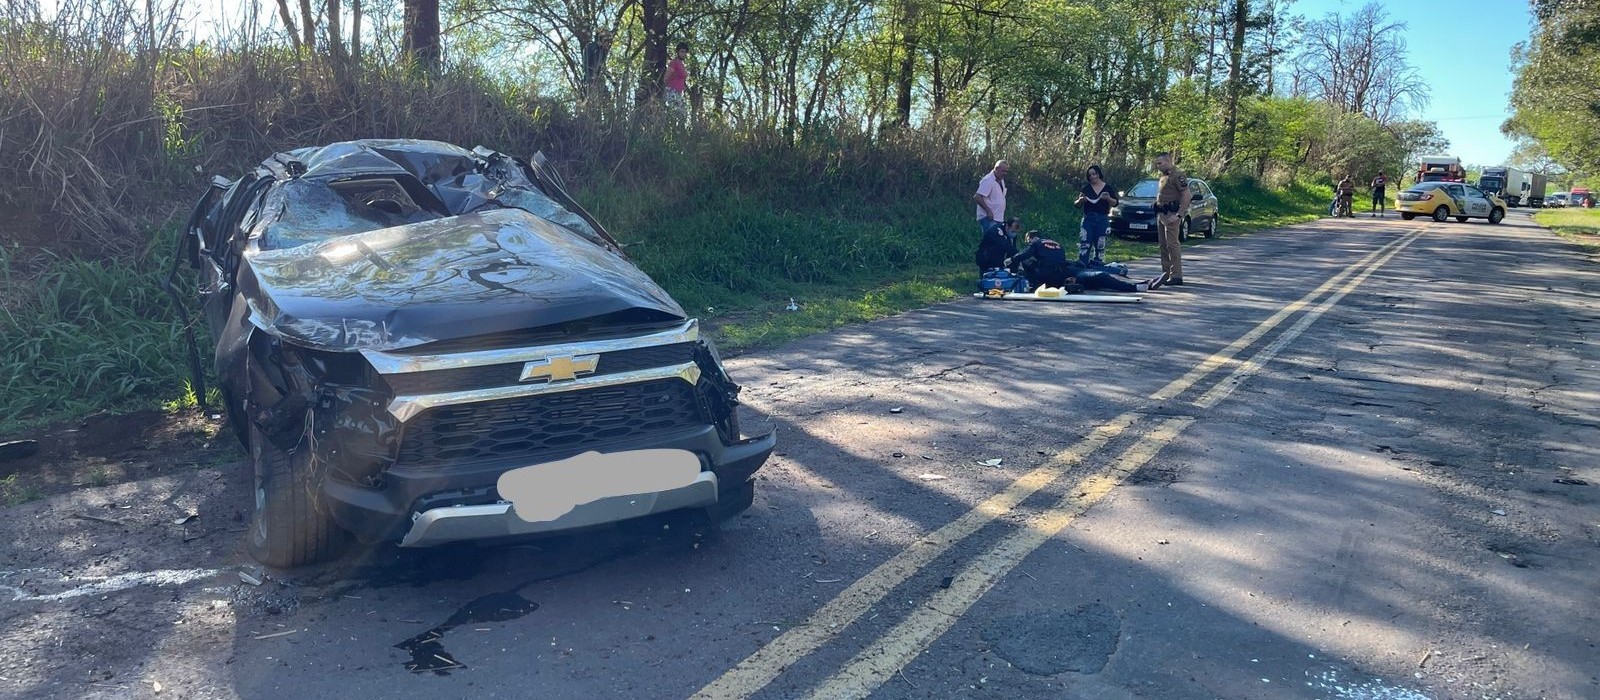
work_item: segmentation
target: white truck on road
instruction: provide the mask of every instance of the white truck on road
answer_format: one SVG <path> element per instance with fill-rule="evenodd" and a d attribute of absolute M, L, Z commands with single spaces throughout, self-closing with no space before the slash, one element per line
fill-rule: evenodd
<path fill-rule="evenodd" d="M 1477 186 L 1483 191 L 1498 195 L 1512 207 L 1522 206 L 1539 207 L 1543 204 L 1546 186 L 1546 178 L 1543 174 L 1532 173 L 1507 166 L 1484 167 Z"/>

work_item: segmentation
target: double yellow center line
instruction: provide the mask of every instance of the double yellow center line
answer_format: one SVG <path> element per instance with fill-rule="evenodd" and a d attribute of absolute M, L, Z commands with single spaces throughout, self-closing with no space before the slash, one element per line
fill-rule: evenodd
<path fill-rule="evenodd" d="M 810 696 L 817 699 L 864 698 L 936 640 L 990 588 L 1034 550 L 1053 537 L 1176 439 L 1194 419 L 1186 416 L 1164 419 L 1106 466 L 1087 475 L 1052 507 L 1030 516 L 1019 529 L 972 560 L 953 580 L 951 586 L 934 592 L 929 600 L 822 683 Z M 1099 426 L 1041 466 L 1021 476 L 1000 493 L 987 498 L 960 517 L 912 544 L 846 588 L 796 627 L 789 629 L 696 693 L 691 700 L 726 700 L 747 698 L 763 689 L 793 664 L 826 644 L 932 561 L 1058 479 L 1138 423 L 1144 414 L 1130 410 Z M 1365 256 L 1296 301 L 1288 305 L 1150 396 L 1153 401 L 1173 400 L 1221 368 L 1234 364 L 1231 374 L 1190 403 L 1206 408 L 1223 399 L 1375 272 L 1424 233 L 1423 226 Z M 1311 306 L 1332 289 L 1331 293 L 1276 339 L 1241 363 L 1233 358 L 1295 314 Z"/>

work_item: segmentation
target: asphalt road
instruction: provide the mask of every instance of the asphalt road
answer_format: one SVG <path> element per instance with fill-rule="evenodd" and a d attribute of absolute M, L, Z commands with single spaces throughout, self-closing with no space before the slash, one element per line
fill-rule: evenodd
<path fill-rule="evenodd" d="M 0 533 L 0 574 L 0 628 L 12 649 L 0 661 L 0 697 L 382 698 L 1343 698 L 1600 698 L 1600 355 L 1590 337 L 1600 329 L 1600 267 L 1517 212 L 1502 225 L 1361 219 L 1319 222 L 1198 247 L 1186 259 L 1188 286 L 1149 293 L 1144 304 L 1108 305 L 957 301 L 729 361 L 748 403 L 747 429 L 765 422 L 780 431 L 780 454 L 763 470 L 755 507 L 719 529 L 687 517 L 510 547 L 362 552 L 323 570 L 280 574 L 259 588 L 237 583 L 237 533 L 190 543 L 167 524 L 172 507 L 225 514 L 245 501 L 230 474 L 120 485 L 13 508 Z M 131 501 L 121 534 L 63 513 Z M 143 572 L 138 586 L 106 585 L 106 576 Z"/>

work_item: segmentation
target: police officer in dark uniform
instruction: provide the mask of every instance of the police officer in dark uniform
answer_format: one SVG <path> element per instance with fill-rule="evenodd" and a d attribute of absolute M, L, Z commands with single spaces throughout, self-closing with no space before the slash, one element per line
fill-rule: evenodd
<path fill-rule="evenodd" d="M 1156 167 L 1161 174 L 1155 208 L 1158 216 L 1160 232 L 1160 254 L 1165 283 L 1177 286 L 1184 285 L 1182 268 L 1180 232 L 1185 218 L 1192 203 L 1192 199 L 1186 175 L 1173 164 L 1171 153 L 1163 152 L 1156 155 Z"/>

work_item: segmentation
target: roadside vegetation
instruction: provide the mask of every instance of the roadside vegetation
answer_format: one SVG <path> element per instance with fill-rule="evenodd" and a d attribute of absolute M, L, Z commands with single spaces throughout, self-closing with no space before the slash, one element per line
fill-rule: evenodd
<path fill-rule="evenodd" d="M 1550 174 L 1552 191 L 1588 184 L 1593 189 L 1600 178 L 1600 0 L 1530 0 L 1535 20 L 1529 40 L 1516 46 L 1513 53 L 1514 86 L 1510 102 L 1513 116 L 1502 125 L 1502 132 L 1519 141 L 1512 162 L 1533 171 Z M 1578 211 L 1567 211 L 1551 220 L 1577 217 Z"/>
<path fill-rule="evenodd" d="M 18 0 L 0 20 L 0 264 L 0 437 L 96 412 L 193 406 L 183 354 L 183 321 L 174 317 L 158 287 L 183 218 L 213 173 L 234 176 L 276 151 L 352 138 L 394 135 L 550 155 L 580 200 L 624 242 L 631 257 L 738 351 L 953 298 L 971 289 L 972 189 L 996 157 L 1012 161 L 1010 213 L 1071 245 L 1079 218 L 1071 203 L 1085 165 L 1099 162 L 1122 188 L 1145 175 L 1154 152 L 1172 149 L 1190 174 L 1210 178 L 1221 200 L 1224 236 L 1315 218 L 1326 205 L 1331 174 L 1400 167 L 1415 149 L 1437 148 L 1433 125 L 1405 118 L 1421 101 L 1407 80 L 1403 54 L 1377 7 L 1299 24 L 1272 1 L 1113 0 L 1088 14 L 1065 4 L 1004 0 L 982 10 L 918 2 L 815 2 L 802 5 L 596 2 L 575 13 L 553 0 L 448 2 L 441 22 L 404 21 L 429 3 L 342 3 L 315 0 L 217 17 L 199 0 Z M 1368 48 L 1394 57 L 1363 95 L 1343 94 L 1343 81 L 1310 80 L 1342 70 L 1331 53 L 1297 48 L 1297 30 L 1368 27 Z M 690 93 L 683 114 L 661 109 L 660 72 L 669 42 L 692 44 Z M 1151 255 L 1148 243 L 1116 242 L 1113 260 Z M 1304 75 L 1299 94 L 1273 86 L 1284 75 Z M 597 48 L 593 82 L 584 81 L 584 47 Z"/>
<path fill-rule="evenodd" d="M 1545 209 L 1533 215 L 1536 222 L 1551 229 L 1555 233 L 1576 243 L 1592 253 L 1600 253 L 1600 209 L 1566 208 L 1562 209 Z"/>

